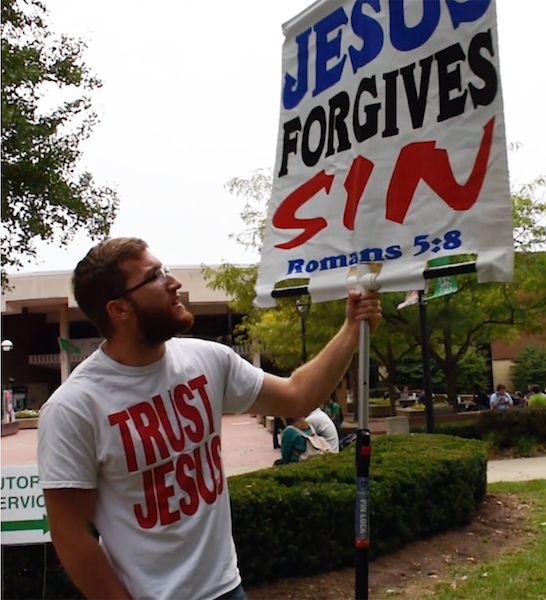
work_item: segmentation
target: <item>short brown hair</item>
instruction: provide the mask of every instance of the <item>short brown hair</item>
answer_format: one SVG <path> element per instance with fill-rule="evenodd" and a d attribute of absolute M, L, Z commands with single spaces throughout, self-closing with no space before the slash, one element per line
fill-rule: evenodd
<path fill-rule="evenodd" d="M 539 394 L 541 391 L 540 386 L 536 384 L 532 384 L 530 387 L 530 391 L 534 393 L 535 394 Z"/>
<path fill-rule="evenodd" d="M 111 323 L 105 306 L 109 301 L 120 297 L 126 289 L 128 274 L 120 268 L 120 263 L 129 259 L 138 259 L 148 247 L 146 242 L 138 238 L 112 238 L 105 240 L 92 248 L 88 253 L 78 264 L 72 275 L 72 287 L 75 298 L 80 308 L 84 313 L 97 327 L 102 335 L 106 337 L 111 333 Z"/>

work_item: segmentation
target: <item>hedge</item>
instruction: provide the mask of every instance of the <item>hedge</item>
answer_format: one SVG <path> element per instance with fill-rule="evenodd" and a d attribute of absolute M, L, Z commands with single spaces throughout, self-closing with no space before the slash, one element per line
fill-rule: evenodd
<path fill-rule="evenodd" d="M 471 439 L 477 439 L 485 441 L 492 450 L 499 451 L 514 449 L 522 455 L 532 455 L 536 445 L 546 444 L 546 407 L 534 407 L 532 408 L 519 408 L 507 410 L 491 410 L 482 412 L 477 415 L 476 420 L 459 422 L 441 423 L 435 425 L 435 432 L 439 434 L 450 435 Z M 414 427 L 411 432 L 419 433 L 424 431 L 424 427 Z"/>
<path fill-rule="evenodd" d="M 244 583 L 249 584 L 289 576 L 302 576 L 354 565 L 355 452 L 353 444 L 339 454 L 315 458 L 307 463 L 275 467 L 229 478 L 234 536 Z M 370 478 L 371 510 L 371 559 L 393 551 L 408 542 L 467 524 L 486 493 L 487 456 L 483 442 L 442 435 L 410 434 L 373 438 Z M 14 600 L 27 598 L 76 599 L 82 598 L 60 567 L 52 545 L 2 546 L 2 585 L 4 598 Z"/>
<path fill-rule="evenodd" d="M 355 462 L 354 445 L 338 455 L 325 456 L 303 464 L 287 465 L 229 478 L 233 520 L 233 529 L 243 580 L 247 583 L 271 580 L 281 577 L 308 575 L 354 565 Z M 392 552 L 407 542 L 468 524 L 486 492 L 487 454 L 481 442 L 440 435 L 411 434 L 379 437 L 372 441 L 370 551 L 371 558 Z"/>

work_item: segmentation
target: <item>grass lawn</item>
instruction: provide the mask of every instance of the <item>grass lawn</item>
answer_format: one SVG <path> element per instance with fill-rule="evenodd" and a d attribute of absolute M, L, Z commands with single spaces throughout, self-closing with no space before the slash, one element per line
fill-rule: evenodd
<path fill-rule="evenodd" d="M 451 584 L 442 584 L 437 587 L 435 593 L 426 597 L 440 600 L 544 600 L 546 596 L 546 480 L 536 480 L 528 482 L 508 483 L 496 483 L 488 486 L 489 491 L 497 493 L 506 492 L 516 494 L 532 508 L 528 523 L 528 538 L 522 548 L 496 559 L 492 562 L 453 570 Z"/>

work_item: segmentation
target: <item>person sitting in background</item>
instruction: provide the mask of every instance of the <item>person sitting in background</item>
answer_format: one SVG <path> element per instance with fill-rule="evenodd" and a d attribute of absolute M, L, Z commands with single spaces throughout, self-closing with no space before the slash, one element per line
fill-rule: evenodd
<path fill-rule="evenodd" d="M 285 427 L 282 435 L 281 450 L 281 459 L 275 461 L 274 465 L 284 464 L 297 463 L 307 459 L 307 453 L 308 447 L 307 438 L 320 438 L 316 444 L 318 446 L 322 446 L 324 454 L 330 449 L 327 441 L 316 433 L 312 425 L 309 424 L 306 419 L 302 418 L 295 419 L 293 418 L 284 418 Z"/>
<path fill-rule="evenodd" d="M 340 429 L 341 425 L 343 421 L 343 414 L 340 406 L 335 399 L 335 398 L 332 394 L 324 407 L 324 411 L 330 418 L 333 422 L 337 430 L 339 437 Z"/>
<path fill-rule="evenodd" d="M 546 406 L 546 395 L 540 391 L 540 386 L 533 384 L 530 390 L 532 393 L 528 400 L 528 406 L 531 407 Z"/>
<path fill-rule="evenodd" d="M 314 429 L 318 435 L 326 439 L 330 446 L 332 453 L 339 453 L 339 432 L 333 421 L 324 410 L 319 407 L 311 412 L 305 419 Z"/>
<path fill-rule="evenodd" d="M 498 384 L 496 390 L 496 392 L 491 395 L 490 400 L 490 405 L 491 409 L 507 409 L 513 407 L 514 403 L 510 395 L 506 390 L 506 387 L 502 384 Z"/>

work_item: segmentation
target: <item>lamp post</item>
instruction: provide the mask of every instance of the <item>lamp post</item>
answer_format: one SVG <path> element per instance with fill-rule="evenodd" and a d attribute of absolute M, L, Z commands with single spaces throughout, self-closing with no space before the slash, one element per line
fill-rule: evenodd
<path fill-rule="evenodd" d="M 296 307 L 301 319 L 302 348 L 302 364 L 307 363 L 306 340 L 305 317 L 305 313 L 307 313 L 310 307 L 309 303 L 299 299 L 296 303 Z"/>
<path fill-rule="evenodd" d="M 2 422 L 9 422 L 14 420 L 13 409 L 13 392 L 9 383 L 8 382 L 9 387 L 2 390 Z M 8 352 L 12 350 L 14 345 L 12 341 L 8 339 L 4 339 L 0 345 L 3 352 Z"/>

